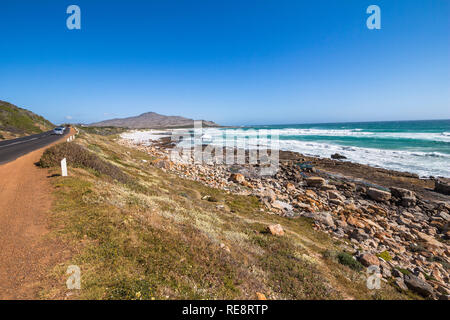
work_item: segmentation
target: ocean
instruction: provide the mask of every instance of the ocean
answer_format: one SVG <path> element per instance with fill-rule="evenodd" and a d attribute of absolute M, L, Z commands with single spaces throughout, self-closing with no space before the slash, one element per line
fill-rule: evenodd
<path fill-rule="evenodd" d="M 181 147 L 189 147 L 196 143 L 224 146 L 226 139 L 228 146 L 236 146 L 242 148 L 254 148 L 265 145 L 265 141 L 260 139 L 260 134 L 279 134 L 279 149 L 297 152 L 310 156 L 329 157 L 335 153 L 345 156 L 348 161 L 399 171 L 415 173 L 422 177 L 439 176 L 450 177 L 450 120 L 431 120 L 427 121 L 400 121 L 311 124 L 275 125 L 229 128 L 203 128 L 201 141 L 188 138 L 177 144 Z M 144 143 L 151 140 L 155 140 L 163 136 L 170 136 L 168 131 L 136 131 L 122 134 L 123 137 Z M 175 130 L 180 134 L 184 131 L 192 132 L 188 129 Z"/>
<path fill-rule="evenodd" d="M 293 151 L 312 156 L 329 157 L 335 153 L 343 154 L 350 161 L 393 170 L 415 173 L 422 177 L 437 176 L 450 177 L 450 120 L 430 120 L 428 121 L 400 121 L 378 122 L 333 123 L 319 124 L 274 125 L 219 129 L 211 128 L 205 130 L 205 135 L 214 144 L 222 140 L 224 130 L 236 136 L 237 145 L 250 147 L 260 145 L 256 132 L 262 128 L 279 135 L 279 145 L 281 150 Z"/>

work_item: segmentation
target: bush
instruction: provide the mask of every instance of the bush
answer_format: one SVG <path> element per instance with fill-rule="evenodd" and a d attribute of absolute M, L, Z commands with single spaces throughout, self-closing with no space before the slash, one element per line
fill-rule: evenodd
<path fill-rule="evenodd" d="M 359 271 L 363 270 L 363 265 L 359 262 L 353 258 L 353 256 L 347 253 L 343 252 L 342 252 L 337 255 L 338 262 L 349 267 L 354 270 Z"/>
<path fill-rule="evenodd" d="M 384 261 L 388 262 L 393 259 L 392 258 L 388 251 L 386 250 L 380 253 L 376 255 L 384 260 Z"/>
<path fill-rule="evenodd" d="M 39 165 L 44 168 L 59 166 L 60 162 L 63 158 L 67 158 L 67 163 L 74 167 L 79 167 L 92 169 L 100 174 L 104 174 L 120 182 L 125 183 L 131 182 L 130 177 L 124 173 L 121 169 L 114 165 L 103 160 L 96 155 L 85 148 L 75 143 L 70 143 L 64 142 L 51 147 L 44 152 L 39 162 Z"/>
<path fill-rule="evenodd" d="M 411 272 L 403 268 L 397 267 L 395 268 L 400 272 L 405 275 L 410 275 L 411 273 Z"/>

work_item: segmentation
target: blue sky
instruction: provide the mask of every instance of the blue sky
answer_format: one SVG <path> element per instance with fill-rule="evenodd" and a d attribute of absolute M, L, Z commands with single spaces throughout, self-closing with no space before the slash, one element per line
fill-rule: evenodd
<path fill-rule="evenodd" d="M 0 8 L 0 98 L 29 109 L 57 123 L 62 122 L 69 116 L 73 122 L 91 122 L 110 118 L 137 115 L 147 111 L 212 120 L 225 125 L 273 124 L 385 120 L 450 119 L 450 44 L 449 29 L 450 0 L 411 0 L 381 1 L 377 0 L 253 1 L 216 0 L 100 1 L 45 1 L 1 0 Z M 66 25 L 66 7 L 75 3 L 81 7 L 81 30 L 67 30 Z M 376 3 L 381 9 L 381 30 L 369 30 L 366 26 L 366 7 Z"/>

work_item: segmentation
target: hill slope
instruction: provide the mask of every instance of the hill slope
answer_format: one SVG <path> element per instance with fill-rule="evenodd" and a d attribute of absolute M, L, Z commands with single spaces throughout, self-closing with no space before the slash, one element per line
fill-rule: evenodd
<path fill-rule="evenodd" d="M 140 115 L 132 117 L 107 120 L 91 124 L 88 126 L 101 126 L 124 127 L 136 129 L 151 128 L 183 127 L 192 127 L 195 120 L 179 116 L 167 116 L 163 115 L 153 112 L 148 112 Z M 212 121 L 201 120 L 203 126 L 211 127 L 215 127 L 220 126 Z"/>
<path fill-rule="evenodd" d="M 49 130 L 54 126 L 51 122 L 40 116 L 28 110 L 16 106 L 10 103 L 0 100 L 0 139 L 7 139 L 38 133 Z"/>

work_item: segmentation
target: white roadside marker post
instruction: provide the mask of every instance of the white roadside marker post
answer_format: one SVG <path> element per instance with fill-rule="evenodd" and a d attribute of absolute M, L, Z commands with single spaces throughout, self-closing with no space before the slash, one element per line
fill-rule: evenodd
<path fill-rule="evenodd" d="M 63 177 L 67 176 L 67 162 L 65 157 L 61 162 L 61 166 L 62 174 Z"/>

